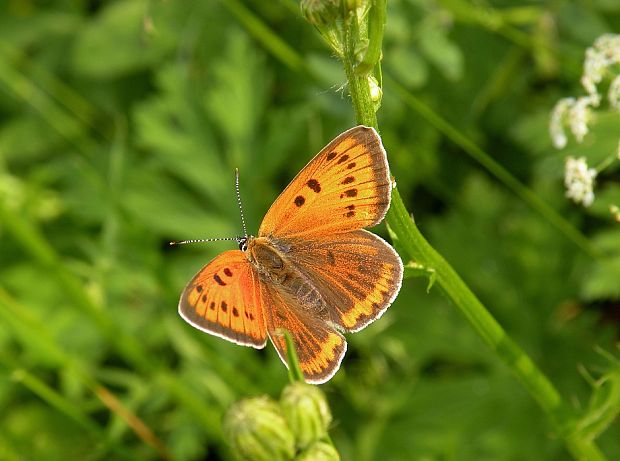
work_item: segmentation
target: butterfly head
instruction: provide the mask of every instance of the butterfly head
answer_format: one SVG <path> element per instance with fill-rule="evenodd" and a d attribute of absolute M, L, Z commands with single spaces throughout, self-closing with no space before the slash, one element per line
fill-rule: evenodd
<path fill-rule="evenodd" d="M 246 236 L 248 235 L 241 237 L 236 237 L 236 238 L 238 245 L 240 251 L 246 252 L 248 249 L 249 244 L 254 238 L 254 236 Z"/>

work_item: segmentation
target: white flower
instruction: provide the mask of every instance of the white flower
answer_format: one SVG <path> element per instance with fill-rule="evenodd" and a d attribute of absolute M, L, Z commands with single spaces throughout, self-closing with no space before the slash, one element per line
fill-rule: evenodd
<path fill-rule="evenodd" d="M 597 107 L 600 103 L 600 98 L 598 94 L 595 93 L 590 95 L 579 97 L 569 109 L 568 120 L 571 131 L 575 137 L 576 141 L 580 143 L 588 132 L 588 123 L 590 116 L 590 106 Z"/>
<path fill-rule="evenodd" d="M 581 203 L 587 207 L 593 202 L 594 198 L 593 188 L 595 179 L 597 174 L 596 170 L 588 167 L 585 157 L 576 159 L 569 156 L 565 162 L 565 176 L 566 196 L 571 199 L 576 203 Z"/>
<path fill-rule="evenodd" d="M 586 56 L 584 62 L 584 67 L 583 74 L 581 78 L 581 82 L 586 91 L 590 94 L 596 93 L 596 86 L 602 79 L 603 73 L 607 66 L 606 62 L 602 59 L 601 55 L 592 48 L 588 48 L 586 51 Z"/>
<path fill-rule="evenodd" d="M 597 93 L 596 85 L 601 82 L 606 70 L 613 65 L 620 62 L 620 35 L 612 34 L 604 34 L 597 39 L 591 48 L 586 49 L 583 74 L 581 82 L 588 94 L 593 94 Z"/>
<path fill-rule="evenodd" d="M 589 132 L 588 124 L 590 117 L 590 106 L 595 107 L 600 104 L 600 99 L 599 95 L 595 93 L 587 96 L 583 96 L 576 99 L 571 97 L 561 99 L 556 104 L 552 112 L 550 120 L 549 129 L 550 134 L 554 147 L 561 149 L 567 145 L 567 139 L 564 128 L 567 123 L 577 142 L 582 142 L 584 137 Z"/>
<path fill-rule="evenodd" d="M 550 120 L 549 129 L 550 134 L 554 147 L 558 149 L 561 149 L 565 147 L 567 143 L 567 138 L 564 130 L 564 126 L 567 112 L 575 104 L 575 98 L 570 97 L 559 100 L 553 108 Z"/>

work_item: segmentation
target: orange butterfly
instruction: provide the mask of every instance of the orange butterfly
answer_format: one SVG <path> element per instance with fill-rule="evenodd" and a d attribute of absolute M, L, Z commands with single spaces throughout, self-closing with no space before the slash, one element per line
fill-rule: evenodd
<path fill-rule="evenodd" d="M 322 383 L 330 379 L 339 368 L 346 350 L 346 342 L 342 333 L 360 330 L 381 316 L 399 293 L 403 274 L 402 261 L 394 249 L 379 237 L 362 228 L 378 224 L 384 217 L 390 205 L 391 183 L 386 155 L 379 136 L 373 128 L 358 125 L 336 137 L 307 164 L 270 207 L 259 229 L 258 237 L 247 236 L 236 238 L 240 249 L 223 252 L 198 272 L 183 291 L 179 304 L 179 313 L 192 326 L 235 343 L 263 349 L 269 336 L 283 362 L 287 364 L 285 340 L 279 329 L 288 330 L 293 340 L 305 379 L 312 383 Z"/>

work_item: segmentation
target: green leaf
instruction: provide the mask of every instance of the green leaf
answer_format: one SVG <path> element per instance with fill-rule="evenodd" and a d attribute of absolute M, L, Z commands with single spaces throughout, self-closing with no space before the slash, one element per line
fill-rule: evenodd
<path fill-rule="evenodd" d="M 171 172 L 214 201 L 219 201 L 227 190 L 232 190 L 234 168 L 226 168 L 223 156 L 215 142 L 212 128 L 206 123 L 204 109 L 196 102 L 195 93 L 201 91 L 201 87 L 191 80 L 185 71 L 176 65 L 171 65 L 160 70 L 158 78 L 161 94 L 139 105 L 134 113 L 138 129 L 138 137 L 141 146 L 151 151 L 166 167 Z"/>
<path fill-rule="evenodd" d="M 390 50 L 386 55 L 385 62 L 394 73 L 397 78 L 401 81 L 409 88 L 417 88 L 422 87 L 427 84 L 429 71 L 427 63 L 415 50 L 410 47 L 402 47 L 402 46 Z"/>
<path fill-rule="evenodd" d="M 156 63 L 173 50 L 177 40 L 159 16 L 152 17 L 153 11 L 149 10 L 149 2 L 142 0 L 129 0 L 121 2 L 107 4 L 104 8 L 91 22 L 84 27 L 77 37 L 72 54 L 72 62 L 76 72 L 88 77 L 103 79 L 113 79 L 145 69 Z M 154 22 L 155 31 L 151 33 L 145 26 L 145 20 Z M 160 5 L 160 9 L 165 9 L 167 5 Z"/>
<path fill-rule="evenodd" d="M 447 79 L 453 81 L 457 81 L 462 77 L 464 68 L 464 61 L 462 53 L 456 44 L 448 39 L 445 31 L 438 27 L 434 27 L 425 29 L 424 33 L 420 35 L 420 47 L 425 56 L 434 64 L 435 64 Z"/>

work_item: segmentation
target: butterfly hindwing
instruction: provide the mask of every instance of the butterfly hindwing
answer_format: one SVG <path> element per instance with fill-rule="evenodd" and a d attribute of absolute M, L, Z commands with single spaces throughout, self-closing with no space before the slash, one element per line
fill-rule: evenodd
<path fill-rule="evenodd" d="M 386 155 L 379 136 L 373 128 L 358 126 L 339 135 L 308 163 L 276 200 L 267 213 L 259 230 L 259 236 L 300 237 L 311 235 L 328 235 L 335 232 L 343 232 L 374 225 L 383 219 L 390 203 L 391 186 Z"/>
<path fill-rule="evenodd" d="M 351 332 L 358 331 L 379 317 L 391 304 L 399 291 L 402 282 L 403 272 L 402 261 L 394 249 L 379 237 L 364 230 L 350 232 L 306 239 L 287 239 L 275 244 L 288 249 L 287 258 L 292 267 L 320 293 L 329 313 L 328 321 L 345 331 Z"/>
<path fill-rule="evenodd" d="M 343 336 L 325 321 L 318 316 L 309 314 L 299 302 L 295 299 L 269 285 L 263 285 L 263 297 L 267 306 L 266 313 L 266 322 L 269 336 L 282 361 L 288 366 L 286 343 L 282 330 L 287 330 L 291 335 L 298 357 L 300 367 L 307 382 L 317 384 L 325 382 L 331 378 L 339 368 L 346 351 L 346 342 Z"/>
<path fill-rule="evenodd" d="M 188 323 L 201 330 L 239 344 L 259 348 L 264 347 L 267 338 L 263 307 L 258 276 L 241 250 L 230 250 L 219 255 L 196 274 L 183 291 L 179 304 L 179 313 Z"/>

